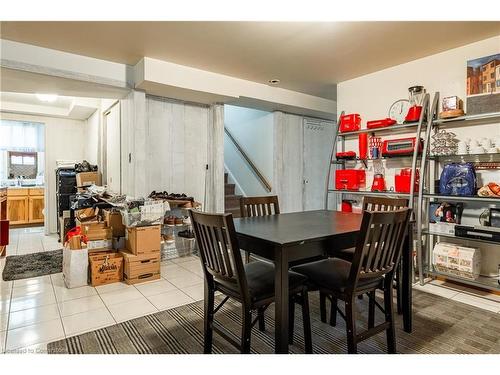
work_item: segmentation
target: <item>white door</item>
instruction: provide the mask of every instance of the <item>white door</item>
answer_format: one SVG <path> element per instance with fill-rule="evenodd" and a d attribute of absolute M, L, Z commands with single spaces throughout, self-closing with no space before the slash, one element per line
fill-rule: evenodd
<path fill-rule="evenodd" d="M 334 122 L 308 118 L 304 118 L 303 129 L 303 147 L 304 151 L 303 164 L 303 206 L 305 211 L 310 210 L 319 210 L 325 208 L 326 181 L 329 165 L 329 159 L 333 143 L 334 129 Z"/>
<path fill-rule="evenodd" d="M 110 191 L 121 194 L 121 129 L 120 106 L 119 102 L 114 105 L 106 112 L 104 113 L 105 135 L 105 148 L 104 152 L 105 156 L 104 165 L 105 163 L 105 170 L 103 174 L 103 178 Z"/>

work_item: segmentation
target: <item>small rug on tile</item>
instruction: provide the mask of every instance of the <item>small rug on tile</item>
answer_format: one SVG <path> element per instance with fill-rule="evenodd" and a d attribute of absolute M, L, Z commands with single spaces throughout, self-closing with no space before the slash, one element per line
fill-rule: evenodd
<path fill-rule="evenodd" d="M 3 281 L 9 281 L 41 276 L 62 272 L 62 258 L 63 260 L 62 250 L 55 250 L 53 251 L 41 252 L 23 255 L 14 255 L 6 257 L 6 261 L 2 275 Z"/>
<path fill-rule="evenodd" d="M 203 300 L 194 303 L 163 311 L 48 344 L 48 353 L 53 354 L 193 354 L 203 353 Z M 494 313 L 469 305 L 424 292 L 415 290 L 413 294 L 413 333 L 406 333 L 402 328 L 402 316 L 396 315 L 397 352 L 403 354 L 411 353 L 428 354 L 483 353 L 496 354 L 500 353 L 500 337 L 497 333 L 500 329 L 500 314 Z M 310 302 L 313 350 L 317 354 L 347 354 L 346 327 L 343 319 L 339 316 L 335 327 L 321 322 L 319 315 L 319 297 L 317 292 L 310 294 Z M 265 331 L 259 331 L 256 325 L 252 331 L 251 344 L 251 353 L 274 353 L 274 303 L 265 312 Z M 241 330 L 241 305 L 230 300 L 215 315 L 215 320 L 239 338 Z M 385 333 L 380 333 L 358 344 L 358 353 L 386 353 L 387 349 Z M 304 353 L 304 344 L 301 311 L 297 305 L 295 312 L 294 344 L 289 347 L 290 353 Z M 239 353 L 236 349 L 216 333 L 213 334 L 213 353 Z M 357 301 L 358 333 L 366 328 L 367 306 L 369 301 L 365 298 Z M 376 325 L 382 321 L 383 313 L 376 311 Z M 222 296 L 217 296 L 219 302 Z"/>

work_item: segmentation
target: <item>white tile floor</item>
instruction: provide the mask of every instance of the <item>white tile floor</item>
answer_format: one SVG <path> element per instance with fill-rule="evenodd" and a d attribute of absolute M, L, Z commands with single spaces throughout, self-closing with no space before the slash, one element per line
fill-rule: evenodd
<path fill-rule="evenodd" d="M 124 283 L 117 283 L 96 287 L 87 286 L 68 290 L 64 285 L 61 273 L 10 282 L 1 281 L 0 288 L 0 353 L 34 353 L 43 352 L 49 342 L 90 331 L 138 317 L 203 299 L 203 283 L 201 266 L 197 257 L 187 257 L 161 263 L 161 279 L 136 285 L 128 285 Z M 44 236 L 42 228 L 11 229 L 10 242 L 7 251 L 7 255 L 19 255 L 62 248 L 55 236 Z M 4 268 L 5 258 L 0 260 L 0 273 Z"/>
<path fill-rule="evenodd" d="M 90 331 L 141 316 L 203 299 L 203 283 L 201 266 L 197 257 L 186 257 L 161 263 L 161 280 L 135 285 L 117 283 L 101 286 L 96 288 L 88 286 L 72 289 L 65 288 L 61 273 L 11 282 L 0 281 L 0 353 L 44 353 L 49 342 Z M 467 288 L 454 284 L 435 280 L 423 286 L 415 285 L 415 289 L 421 290 L 475 306 L 493 312 L 500 313 L 500 296 Z M 8 255 L 24 254 L 62 248 L 55 236 L 44 236 L 42 228 L 11 229 L 10 244 L 7 250 Z M 0 262 L 0 272 L 4 269 L 5 257 Z"/>

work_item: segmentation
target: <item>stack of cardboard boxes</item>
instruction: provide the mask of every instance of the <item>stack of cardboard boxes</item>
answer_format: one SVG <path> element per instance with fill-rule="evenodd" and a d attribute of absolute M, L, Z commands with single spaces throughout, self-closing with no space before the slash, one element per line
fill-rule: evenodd
<path fill-rule="evenodd" d="M 120 251 L 124 259 L 124 279 L 127 284 L 132 284 L 159 279 L 160 275 L 161 225 L 152 225 L 154 226 L 134 227 L 126 228 L 127 235 L 126 244 L 127 250 Z"/>
<path fill-rule="evenodd" d="M 93 171 L 95 172 L 81 172 L 76 174 L 76 182 L 78 190 L 78 192 L 84 192 L 88 186 L 94 185 L 101 186 L 101 173 L 97 171 Z"/>
<path fill-rule="evenodd" d="M 90 284 L 93 286 L 103 285 L 123 280 L 123 256 L 116 251 L 121 247 L 114 247 L 114 245 L 124 244 L 125 228 L 121 221 L 121 217 L 120 213 L 112 210 L 102 210 L 91 208 L 78 210 L 75 214 L 76 224 L 80 229 L 81 238 L 87 242 L 82 245 L 88 250 L 89 276 Z"/>

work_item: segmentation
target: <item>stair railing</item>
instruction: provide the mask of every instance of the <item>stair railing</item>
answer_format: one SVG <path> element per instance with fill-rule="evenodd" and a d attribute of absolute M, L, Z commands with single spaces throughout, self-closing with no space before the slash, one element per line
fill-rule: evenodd
<path fill-rule="evenodd" d="M 226 134 L 246 162 L 262 184 L 268 192 L 272 192 L 272 187 L 266 178 L 250 158 L 234 137 L 228 129 L 224 126 L 224 130 Z"/>

